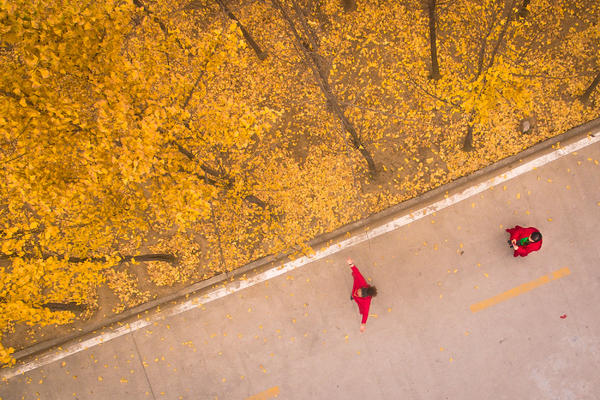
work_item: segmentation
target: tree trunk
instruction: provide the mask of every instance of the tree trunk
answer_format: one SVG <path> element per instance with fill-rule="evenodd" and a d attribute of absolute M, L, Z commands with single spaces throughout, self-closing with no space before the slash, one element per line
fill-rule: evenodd
<path fill-rule="evenodd" d="M 430 53 L 431 57 L 431 71 L 430 78 L 436 80 L 440 78 L 439 66 L 438 61 L 437 51 L 437 47 L 436 40 L 437 42 L 436 29 L 436 0 L 429 0 L 428 8 L 429 22 Z"/>
<path fill-rule="evenodd" d="M 315 79 L 327 101 L 332 111 L 340 120 L 344 129 L 348 132 L 353 147 L 360 152 L 366 160 L 370 174 L 376 176 L 376 169 L 374 161 L 371 155 L 362 143 L 358 134 L 352 123 L 345 115 L 325 76 L 323 74 L 323 69 L 316 54 L 303 45 L 303 40 L 298 32 L 294 23 L 279 0 L 271 0 L 275 8 L 279 10 L 288 24 L 293 35 L 297 46 L 302 53 L 308 65 L 312 71 Z"/>
<path fill-rule="evenodd" d="M 517 0 L 513 0 L 510 7 L 506 21 L 503 26 L 502 30 L 494 47 L 490 55 L 490 60 L 487 67 L 488 69 L 492 67 L 495 61 L 495 59 L 502 44 L 511 22 L 514 15 L 512 11 L 514 8 L 516 1 Z"/>
<path fill-rule="evenodd" d="M 487 41 L 492 32 L 494 27 L 497 20 L 498 15 L 494 9 L 492 9 L 493 14 L 492 17 L 492 21 L 491 21 L 487 31 L 483 37 L 482 36 L 480 51 L 479 49 L 478 55 L 477 70 L 476 75 L 474 81 L 480 76 L 483 71 L 484 64 L 487 47 Z"/>
<path fill-rule="evenodd" d="M 327 31 L 330 27 L 330 23 L 328 15 L 323 10 L 323 4 L 324 0 L 309 0 L 308 8 L 311 12 L 319 20 L 322 30 Z"/>
<path fill-rule="evenodd" d="M 81 312 L 88 308 L 84 305 L 73 302 L 63 303 L 58 303 L 51 302 L 40 305 L 43 307 L 49 309 L 52 311 L 64 311 Z"/>
<path fill-rule="evenodd" d="M 205 164 L 200 162 L 200 168 L 206 173 L 205 177 L 198 175 L 199 179 L 204 179 L 206 183 L 212 184 L 213 186 L 217 186 L 218 182 L 215 180 L 208 177 L 210 175 L 216 178 L 226 182 L 225 186 L 231 186 L 233 183 L 233 179 L 226 175 L 217 171 L 209 166 Z M 195 155 L 175 141 L 170 142 L 175 145 L 181 153 L 185 155 L 189 160 L 194 161 L 198 161 Z M 264 209 L 267 205 L 264 201 L 253 195 L 249 195 L 244 197 L 245 201 L 255 204 Z"/>
<path fill-rule="evenodd" d="M 307 50 L 312 52 L 316 55 L 318 55 L 319 48 L 320 44 L 319 38 L 315 34 L 312 29 L 307 22 L 307 18 L 304 12 L 300 6 L 293 0 L 292 5 L 295 13 L 301 26 L 303 31 L 308 39 L 308 43 L 304 43 L 304 45 L 307 49 Z M 321 64 L 321 62 L 318 63 Z"/>
<path fill-rule="evenodd" d="M 490 58 L 486 68 L 490 69 L 494 63 L 499 50 L 503 42 L 511 22 L 514 15 L 513 10 L 517 0 L 513 0 L 508 8 L 508 14 L 499 36 L 490 54 Z M 484 72 L 484 64 L 486 49 L 487 39 L 491 33 L 497 19 L 497 15 L 494 14 L 492 22 L 483 40 L 478 57 L 478 69 L 474 81 L 478 79 L 480 75 Z M 469 117 L 467 132 L 462 147 L 463 151 L 471 151 L 474 149 L 473 144 L 473 137 L 474 121 L 475 115 L 473 110 Z M 484 87 L 488 78 L 484 76 L 482 87 Z M 477 95 L 477 101 L 481 93 L 481 92 Z"/>
<path fill-rule="evenodd" d="M 140 262 L 149 261 L 161 261 L 168 262 L 172 264 L 178 260 L 174 255 L 166 253 L 153 253 L 149 254 L 145 254 L 137 256 L 128 255 L 124 256 L 119 254 L 120 260 L 119 264 L 131 261 L 133 259 Z M 107 261 L 106 255 L 101 257 L 70 257 L 66 260 L 69 262 L 76 263 L 80 263 L 88 261 L 95 262 L 103 262 Z M 44 260 L 54 256 L 46 254 L 42 256 Z M 63 256 L 56 257 L 60 260 L 64 260 Z"/>
<path fill-rule="evenodd" d="M 303 31 L 307 37 L 307 41 L 303 41 L 302 44 L 310 55 L 314 58 L 314 64 L 319 70 L 320 75 L 324 81 L 328 82 L 330 72 L 325 59 L 318 53 L 320 45 L 319 37 L 317 37 L 308 23 L 305 14 L 295 1 L 293 1 L 292 5 Z"/>
<path fill-rule="evenodd" d="M 249 46 L 253 49 L 257 56 L 261 61 L 265 60 L 267 56 L 267 53 L 263 51 L 250 34 L 247 30 L 241 23 L 237 17 L 231 12 L 223 0 L 216 0 L 219 5 L 220 5 L 227 16 L 232 20 L 236 22 Z"/>
<path fill-rule="evenodd" d="M 344 9 L 344 12 L 351 12 L 356 10 L 357 8 L 356 0 L 341 0 L 342 5 Z"/>
<path fill-rule="evenodd" d="M 520 18 L 525 18 L 529 13 L 529 11 L 527 9 L 528 6 L 530 2 L 530 0 L 523 0 L 523 2 L 517 13 Z"/>
<path fill-rule="evenodd" d="M 464 140 L 462 150 L 468 152 L 473 150 L 473 137 L 472 132 L 473 134 L 473 128 L 474 128 L 472 124 L 469 124 Z"/>
<path fill-rule="evenodd" d="M 166 253 L 150 253 L 136 256 L 128 255 L 119 255 L 120 259 L 119 264 L 131 261 L 133 259 L 140 262 L 149 261 L 162 261 L 174 264 L 179 260 L 172 254 Z M 80 263 L 88 261 L 95 262 L 103 262 L 107 261 L 107 256 L 101 256 L 99 257 L 69 257 L 66 261 L 73 263 Z M 48 254 L 42 254 L 41 258 L 44 260 L 54 257 L 60 260 L 65 260 L 64 256 Z M 5 259 L 10 259 L 13 257 L 8 254 L 0 253 L 0 258 Z M 38 256 L 31 254 L 25 254 L 24 258 L 38 258 Z"/>
<path fill-rule="evenodd" d="M 586 90 L 581 96 L 580 99 L 584 105 L 588 105 L 589 104 L 589 100 L 591 95 L 599 84 L 600 84 L 600 72 L 598 72 L 598 73 L 595 77 L 590 85 Z"/>
<path fill-rule="evenodd" d="M 474 121 L 475 115 L 473 111 L 472 111 L 470 115 L 467 123 L 468 125 L 466 134 L 463 143 L 462 150 L 468 152 L 474 150 L 473 143 L 473 139 Z"/>
<path fill-rule="evenodd" d="M 61 303 L 50 302 L 40 305 L 53 311 L 64 311 L 81 312 L 88 308 L 86 305 L 73 302 Z M 3 297 L 0 297 L 0 303 L 7 303 L 7 299 Z M 34 306 L 35 308 L 39 308 L 41 306 Z"/>

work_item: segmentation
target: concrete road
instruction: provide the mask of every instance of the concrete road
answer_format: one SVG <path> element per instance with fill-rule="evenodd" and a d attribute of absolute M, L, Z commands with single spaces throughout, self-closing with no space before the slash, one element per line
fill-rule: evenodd
<path fill-rule="evenodd" d="M 268 399 L 277 397 L 283 399 L 485 399 L 600 399 L 600 245 L 600 143 L 595 143 L 399 228 L 272 279 L 182 313 L 158 321 L 146 327 L 9 379 L 0 385 L 0 395 L 4 400 L 25 399 Z M 380 289 L 373 301 L 366 332 L 359 333 L 360 319 L 356 305 L 349 300 L 352 278 L 344 259 L 352 257 L 365 276 Z M 513 258 L 504 229 L 515 225 L 536 226 L 544 236 L 542 250 L 525 258 Z"/>

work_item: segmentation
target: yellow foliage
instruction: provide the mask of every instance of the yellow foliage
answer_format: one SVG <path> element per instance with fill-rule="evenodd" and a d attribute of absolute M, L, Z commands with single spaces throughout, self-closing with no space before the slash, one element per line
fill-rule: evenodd
<path fill-rule="evenodd" d="M 173 266 L 169 263 L 160 261 L 152 261 L 148 262 L 146 268 L 152 282 L 158 286 L 171 286 L 176 283 L 186 282 L 187 279 L 183 275 L 179 268 Z"/>
<path fill-rule="evenodd" d="M 177 256 L 177 263 L 152 262 L 145 265 L 154 284 L 163 285 L 194 281 L 233 269 L 265 255 L 290 250 L 298 255 L 313 251 L 304 244 L 310 239 L 456 179 L 600 115 L 597 90 L 587 108 L 577 100 L 598 71 L 599 2 L 536 1 L 529 4 L 529 16 L 521 17 L 495 0 L 461 0 L 445 5 L 436 22 L 441 79 L 429 79 L 428 14 L 397 1 L 361 2 L 358 11 L 343 14 L 338 1 L 312 2 L 305 16 L 315 44 L 299 22 L 297 26 L 314 58 L 308 61 L 293 40 L 288 27 L 268 2 L 248 2 L 234 12 L 268 57 L 260 61 L 235 22 L 216 12 L 217 5 L 195 8 L 178 1 L 143 2 L 147 7 L 136 7 L 133 2 L 113 0 L 95 2 L 14 0 L 0 2 L 0 250 L 11 264 L 0 271 L 0 324 L 8 332 L 15 323 L 34 324 L 66 323 L 74 317 L 70 312 L 51 312 L 42 305 L 49 302 L 94 303 L 92 292 L 105 281 L 122 302 L 114 312 L 148 301 L 151 293 L 140 290 L 132 274 L 114 269 L 123 256 L 137 256 L 144 249 Z M 316 59 L 338 105 L 362 142 L 356 145 L 306 63 Z M 517 131 L 520 118 L 534 117 L 535 131 L 525 135 Z M 380 175 L 369 178 L 362 151 L 372 155 Z M 468 125 L 473 128 L 474 151 L 460 151 Z M 11 350 L 0 347 L 0 363 L 9 362 Z"/>
<path fill-rule="evenodd" d="M 113 269 L 107 269 L 104 273 L 108 287 L 112 289 L 119 299 L 120 304 L 112 309 L 115 314 L 143 303 L 149 300 L 151 296 L 149 292 L 139 290 L 137 286 L 137 279 L 126 271 L 117 271 Z"/>

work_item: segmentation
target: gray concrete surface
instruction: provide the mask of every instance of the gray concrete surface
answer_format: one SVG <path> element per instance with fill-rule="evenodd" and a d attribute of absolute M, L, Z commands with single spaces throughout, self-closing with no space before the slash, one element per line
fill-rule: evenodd
<path fill-rule="evenodd" d="M 401 228 L 294 271 L 181 314 L 1 383 L 0 396 L 4 399 L 268 399 L 277 391 L 282 399 L 337 399 L 354 398 L 385 399 L 600 399 L 600 379 L 597 372 L 600 358 L 600 251 L 597 242 L 600 230 L 600 142 Z M 352 281 L 345 259 L 350 256 L 379 289 L 379 296 L 373 300 L 366 333 L 360 334 L 357 306 L 348 300 Z M 513 258 L 503 230 L 516 224 L 538 227 L 545 236 L 542 250 L 525 258 Z M 565 267 L 572 273 L 473 314 L 470 306 Z"/>

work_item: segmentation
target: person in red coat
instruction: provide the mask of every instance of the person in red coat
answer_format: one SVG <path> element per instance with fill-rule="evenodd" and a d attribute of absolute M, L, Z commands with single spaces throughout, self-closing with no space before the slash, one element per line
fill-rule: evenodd
<path fill-rule="evenodd" d="M 364 332 L 366 328 L 366 322 L 369 314 L 369 310 L 372 297 L 377 296 L 377 290 L 375 286 L 368 285 L 365 279 L 360 272 L 351 259 L 350 258 L 346 261 L 351 268 L 354 282 L 352 291 L 351 300 L 356 301 L 359 311 L 362 316 L 360 332 Z"/>
<path fill-rule="evenodd" d="M 507 229 L 506 230 L 510 235 L 509 244 L 514 250 L 514 257 L 520 256 L 523 257 L 527 256 L 531 252 L 539 250 L 542 245 L 542 236 L 538 229 L 532 227 L 524 228 L 518 225 L 513 228 Z"/>

